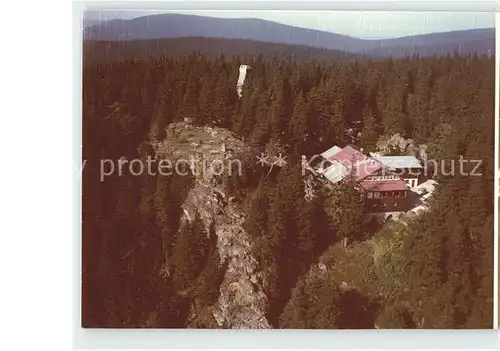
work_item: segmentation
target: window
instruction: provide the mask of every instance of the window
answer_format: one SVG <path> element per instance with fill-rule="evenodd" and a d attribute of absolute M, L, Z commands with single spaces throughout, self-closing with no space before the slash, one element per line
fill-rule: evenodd
<path fill-rule="evenodd" d="M 374 194 L 374 198 L 376 199 L 380 199 L 380 193 L 379 192 L 375 192 Z"/>
<path fill-rule="evenodd" d="M 368 192 L 367 194 L 367 198 L 370 199 L 374 198 L 373 197 L 373 193 L 372 192 Z"/>

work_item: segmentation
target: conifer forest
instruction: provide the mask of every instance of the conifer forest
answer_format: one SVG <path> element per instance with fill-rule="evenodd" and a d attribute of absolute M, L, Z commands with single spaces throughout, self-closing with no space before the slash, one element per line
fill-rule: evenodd
<path fill-rule="evenodd" d="M 197 38 L 190 49 L 157 50 L 155 42 L 137 42 L 141 49 L 124 52 L 114 43 L 85 42 L 82 78 L 82 159 L 86 161 L 82 181 L 82 326 L 87 327 L 137 328 L 280 328 L 285 329 L 492 328 L 493 312 L 494 100 L 495 95 L 494 57 L 476 54 L 377 59 L 288 45 L 256 44 L 246 50 L 247 41 Z M 356 184 L 350 181 L 332 183 L 303 170 L 305 162 L 335 146 L 351 145 L 364 154 L 411 155 L 420 160 L 435 160 L 433 171 L 425 176 L 436 184 L 423 212 L 370 221 Z M 166 175 L 138 170 L 148 160 L 173 160 L 194 155 L 215 162 L 239 159 L 240 171 L 208 176 L 186 170 Z M 249 66 L 240 95 L 236 87 L 241 64 Z M 284 162 L 257 162 L 264 155 Z M 467 172 L 458 172 L 461 164 Z"/>

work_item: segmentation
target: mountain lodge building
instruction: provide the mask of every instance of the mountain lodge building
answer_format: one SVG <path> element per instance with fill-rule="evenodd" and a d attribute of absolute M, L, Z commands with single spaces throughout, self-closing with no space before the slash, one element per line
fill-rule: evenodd
<path fill-rule="evenodd" d="M 409 200 L 408 191 L 419 185 L 419 177 L 422 167 L 419 161 L 413 156 L 388 156 L 372 157 L 364 154 L 354 146 L 350 145 L 343 148 L 335 146 L 321 154 L 323 160 L 316 171 L 332 183 L 337 183 L 343 180 L 350 180 L 356 183 L 364 202 L 366 212 L 401 212 L 408 211 L 411 205 Z"/>

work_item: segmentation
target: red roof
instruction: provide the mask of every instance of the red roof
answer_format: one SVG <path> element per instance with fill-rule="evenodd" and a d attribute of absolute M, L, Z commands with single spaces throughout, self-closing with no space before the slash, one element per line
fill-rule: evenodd
<path fill-rule="evenodd" d="M 366 191 L 402 191 L 407 190 L 406 183 L 400 179 L 395 180 L 373 181 L 362 181 L 360 184 L 362 188 Z"/>
<path fill-rule="evenodd" d="M 343 166 L 347 168 L 347 173 L 350 173 L 352 167 L 354 163 L 355 166 L 355 180 L 359 181 L 365 178 L 372 173 L 376 172 L 382 168 L 382 164 L 378 161 L 372 158 L 365 155 L 351 146 L 347 146 L 329 158 L 329 162 L 335 160 L 342 164 Z"/>

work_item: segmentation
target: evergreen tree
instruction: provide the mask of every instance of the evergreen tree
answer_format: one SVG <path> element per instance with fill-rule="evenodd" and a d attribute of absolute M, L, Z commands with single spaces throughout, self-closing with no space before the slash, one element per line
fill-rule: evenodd
<path fill-rule="evenodd" d="M 409 326 L 405 317 L 405 312 L 399 307 L 392 304 L 383 307 L 377 317 L 376 321 L 376 325 L 381 329 L 404 329 Z"/>
<path fill-rule="evenodd" d="M 352 184 L 346 183 L 341 183 L 334 186 L 333 188 L 326 198 L 326 213 L 330 216 L 332 228 L 338 237 L 344 239 L 344 246 L 347 246 L 348 242 L 358 236 L 359 236 L 363 221 L 363 205 L 358 191 L 354 188 Z"/>
<path fill-rule="evenodd" d="M 172 257 L 172 264 L 174 268 L 173 279 L 176 290 L 180 292 L 184 292 L 188 289 L 193 287 L 195 280 L 201 272 L 206 260 L 209 242 L 202 223 L 200 219 L 196 219 L 192 224 L 188 224 L 183 227 L 176 241 Z"/>
<path fill-rule="evenodd" d="M 199 88 L 198 79 L 193 73 L 187 78 L 186 89 L 182 101 L 179 107 L 178 115 L 182 118 L 191 118 L 195 120 L 199 123 L 204 121 L 200 121 L 200 117 L 199 98 Z"/>
<path fill-rule="evenodd" d="M 310 148 L 309 146 L 313 138 L 309 135 L 312 116 L 311 105 L 306 100 L 302 93 L 298 98 L 295 104 L 292 116 L 290 120 L 288 128 L 289 132 L 288 133 L 290 142 L 294 149 L 301 153 L 307 154 Z"/>
<path fill-rule="evenodd" d="M 377 124 L 376 120 L 372 113 L 365 110 L 363 114 L 363 127 L 361 133 L 360 143 L 363 148 L 365 153 L 375 151 L 376 144 L 380 133 L 380 128 Z"/>
<path fill-rule="evenodd" d="M 280 327 L 290 329 L 334 329 L 339 328 L 341 315 L 341 291 L 331 279 L 312 278 L 312 281 L 300 280 L 293 292 L 280 318 Z"/>

